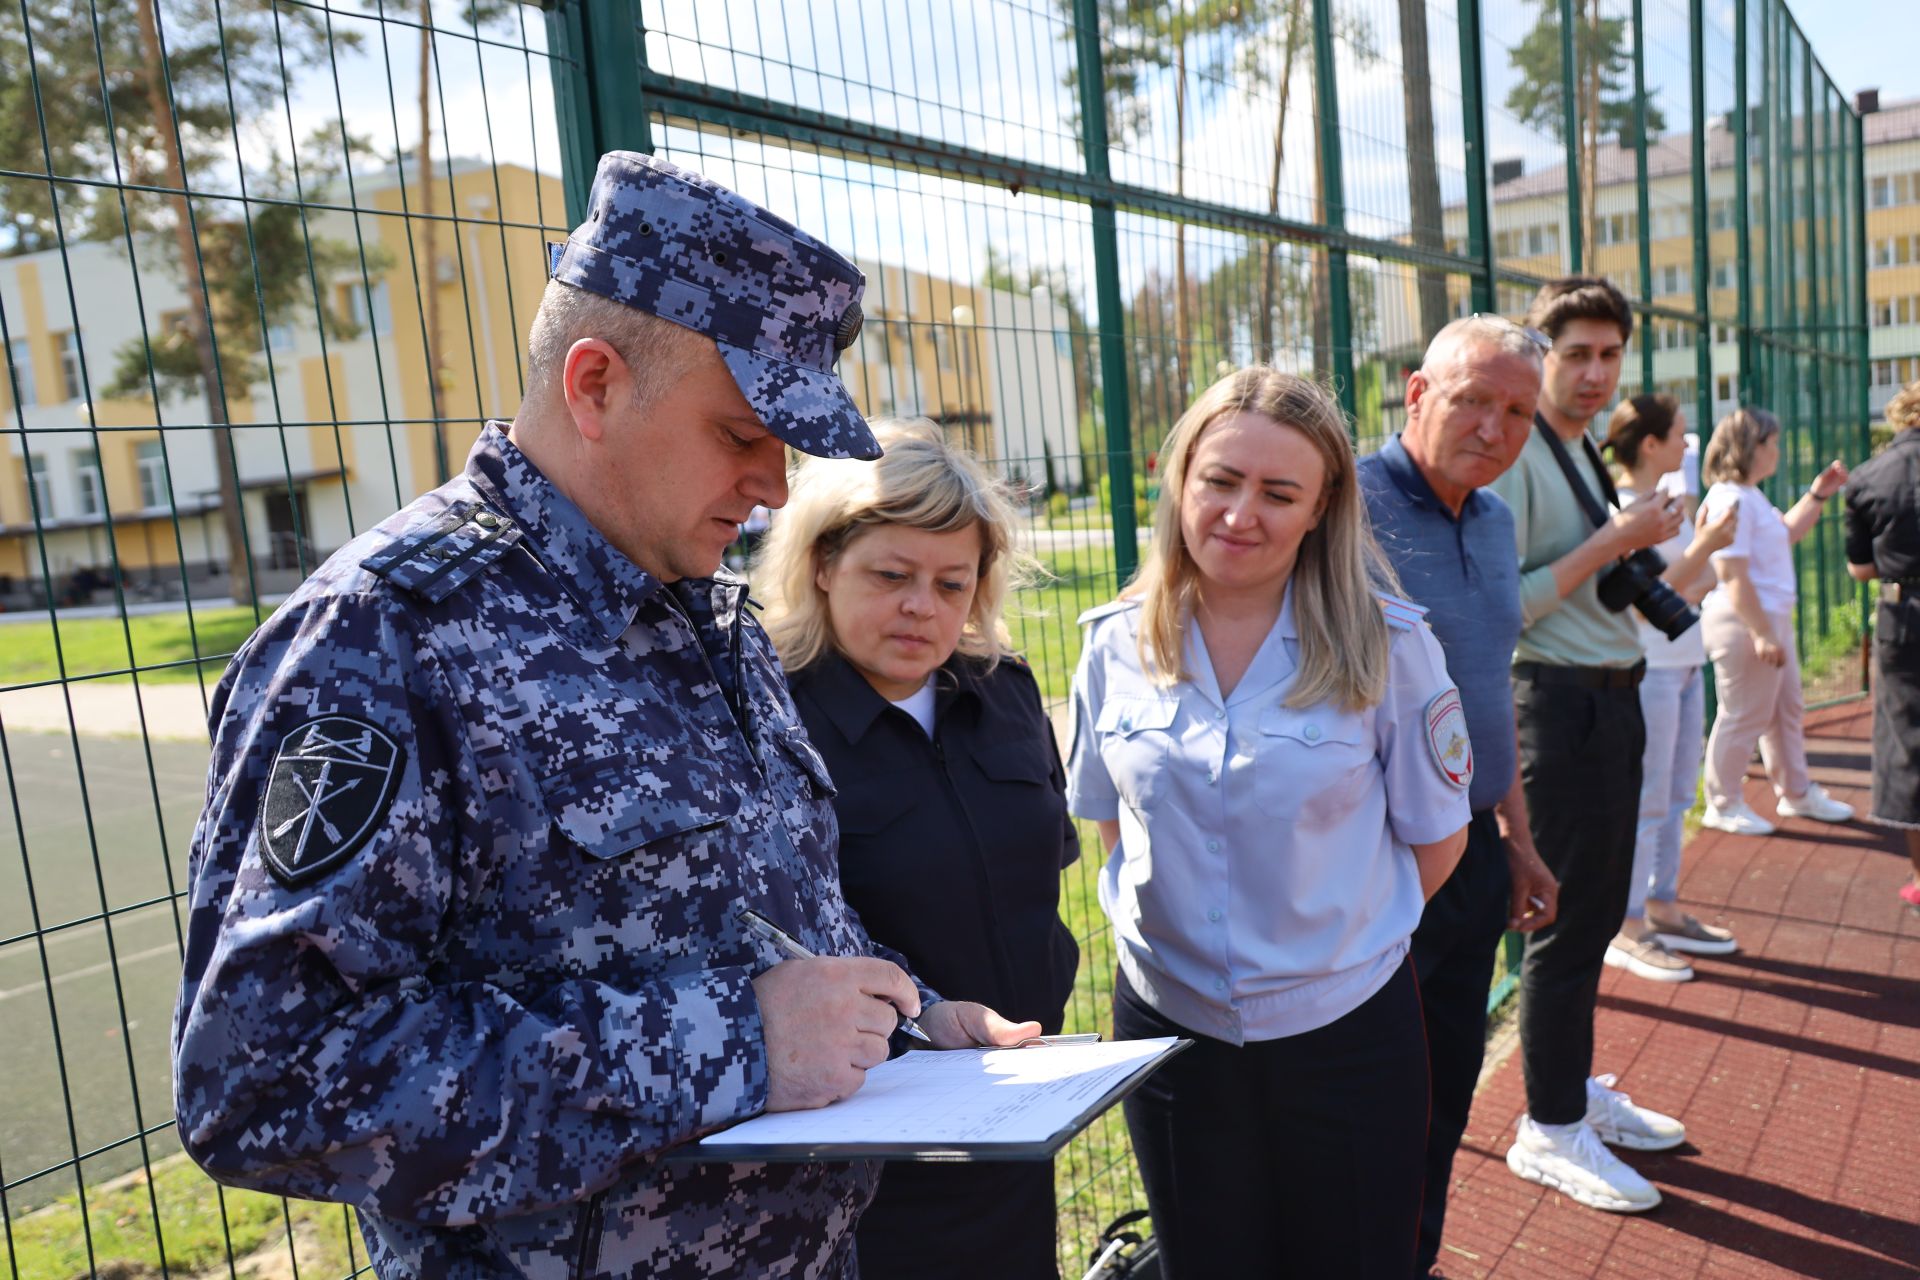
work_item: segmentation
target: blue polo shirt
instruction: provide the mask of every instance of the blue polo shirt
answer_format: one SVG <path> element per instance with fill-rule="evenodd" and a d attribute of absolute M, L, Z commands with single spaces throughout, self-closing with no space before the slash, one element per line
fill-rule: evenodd
<path fill-rule="evenodd" d="M 1516 769 L 1515 725 L 1510 668 L 1523 623 L 1513 513 L 1499 496 L 1485 487 L 1468 494 L 1458 518 L 1440 501 L 1395 434 L 1377 452 L 1358 461 L 1358 477 L 1376 536 L 1400 577 L 1405 595 L 1430 610 L 1426 619 L 1442 646 L 1448 671 L 1459 690 L 1472 744 L 1475 768 L 1468 801 L 1475 812 L 1491 808 L 1510 788 Z"/>

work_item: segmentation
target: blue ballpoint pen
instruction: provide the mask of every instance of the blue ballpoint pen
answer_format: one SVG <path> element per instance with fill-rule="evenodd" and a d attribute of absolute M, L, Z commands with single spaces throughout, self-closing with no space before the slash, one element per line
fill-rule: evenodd
<path fill-rule="evenodd" d="M 750 908 L 741 908 L 737 917 L 743 925 L 775 946 L 790 958 L 801 959 L 816 958 L 814 953 L 789 934 Z M 918 1025 L 915 1020 L 896 1010 L 899 1021 L 899 1029 L 924 1042 L 931 1043 L 931 1039 Z"/>

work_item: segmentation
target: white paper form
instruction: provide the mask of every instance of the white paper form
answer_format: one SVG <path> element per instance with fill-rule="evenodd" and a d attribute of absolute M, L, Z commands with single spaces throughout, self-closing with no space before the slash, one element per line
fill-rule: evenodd
<path fill-rule="evenodd" d="M 1045 1142 L 1150 1060 L 1171 1050 L 1177 1040 L 1170 1038 L 1019 1049 L 912 1051 L 870 1070 L 861 1089 L 848 1098 L 820 1109 L 763 1114 L 701 1140 L 703 1145 L 896 1144 L 923 1146 L 992 1142 Z"/>

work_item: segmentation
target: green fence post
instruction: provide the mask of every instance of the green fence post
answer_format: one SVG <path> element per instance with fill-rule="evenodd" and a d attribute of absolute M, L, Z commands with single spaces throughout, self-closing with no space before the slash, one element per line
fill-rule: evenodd
<path fill-rule="evenodd" d="M 1815 445 L 1819 445 L 1818 428 L 1822 398 L 1822 362 L 1818 352 L 1820 329 L 1819 296 L 1819 241 L 1816 202 L 1816 138 L 1813 119 L 1814 105 L 1811 49 L 1801 34 L 1801 76 L 1805 145 L 1801 152 L 1804 163 L 1804 196 L 1802 208 L 1807 230 L 1807 296 L 1804 302 L 1800 331 L 1803 347 L 1813 353 L 1805 356 L 1809 372 L 1810 393 L 1805 402 L 1811 405 L 1810 422 L 1803 427 L 1813 435 Z M 1804 608 L 1795 608 L 1796 641 L 1802 654 L 1806 651 L 1806 621 Z M 1794 476 L 1790 471 L 1789 486 L 1780 492 L 1784 503 L 1785 493 L 1796 493 L 1810 478 L 1803 473 Z M 1797 576 L 1800 549 L 1796 547 L 1795 558 Z"/>
<path fill-rule="evenodd" d="M 591 181 L 601 155 L 616 148 L 652 154 L 654 147 L 643 82 L 645 69 L 644 37 L 637 0 L 561 0 L 546 14 L 556 118 L 561 140 L 562 178 L 569 224 L 577 225 L 585 220 Z"/>
<path fill-rule="evenodd" d="M 1108 465 L 1116 583 L 1125 584 L 1137 567 L 1137 537 L 1133 495 L 1132 440 L 1124 316 L 1121 292 L 1115 204 L 1110 195 L 1090 200 L 1096 302 L 1101 360 L 1101 398 Z M 1097 0 L 1074 0 L 1074 16 L 1085 169 L 1088 176 L 1106 188 L 1110 183 L 1104 77 L 1101 59 Z"/>
<path fill-rule="evenodd" d="M 1631 15 L 1633 50 L 1636 188 L 1637 195 L 1639 299 L 1645 305 L 1652 301 L 1651 221 L 1648 167 L 1646 145 L 1647 128 L 1644 44 L 1643 0 L 1633 0 Z M 1648 316 L 1642 327 L 1640 346 L 1642 393 L 1652 393 L 1655 381 L 1655 347 L 1651 331 L 1654 320 Z"/>
<path fill-rule="evenodd" d="M 1706 113 L 1704 27 L 1704 0 L 1689 0 L 1690 41 L 1691 181 L 1693 249 L 1694 307 L 1697 314 L 1695 340 L 1697 422 L 1702 430 L 1710 429 L 1713 399 L 1711 343 L 1713 335 L 1710 292 L 1711 272 L 1708 221 L 1708 152 L 1706 142 Z"/>
<path fill-rule="evenodd" d="M 1576 18 L 1574 0 L 1559 0 L 1562 71 L 1562 97 L 1569 237 L 1569 265 L 1572 274 L 1581 274 L 1584 269 L 1584 230 L 1581 216 L 1582 190 L 1579 162 L 1579 141 L 1580 119 L 1576 86 L 1577 61 L 1574 31 Z"/>
<path fill-rule="evenodd" d="M 1344 231 L 1344 185 L 1332 24 L 1332 0 L 1313 0 L 1312 13 L 1320 163 L 1325 204 L 1323 212 L 1326 228 L 1335 233 Z M 1357 432 L 1351 325 L 1351 301 L 1347 251 L 1330 242 L 1327 251 L 1330 338 L 1334 385 L 1342 408 Z"/>
<path fill-rule="evenodd" d="M 1460 0 L 1457 23 L 1461 65 L 1466 211 L 1468 233 L 1467 256 L 1473 261 L 1472 304 L 1476 312 L 1492 314 L 1497 308 L 1496 271 L 1489 212 L 1489 162 L 1487 143 L 1484 62 L 1479 0 Z"/>
<path fill-rule="evenodd" d="M 1737 353 L 1738 369 L 1736 389 L 1738 403 L 1748 403 L 1754 398 L 1751 279 L 1752 262 L 1749 136 L 1752 120 L 1747 78 L 1749 56 L 1747 0 L 1736 0 L 1735 67 L 1735 88 L 1737 125 L 1733 130 L 1737 216 Z"/>

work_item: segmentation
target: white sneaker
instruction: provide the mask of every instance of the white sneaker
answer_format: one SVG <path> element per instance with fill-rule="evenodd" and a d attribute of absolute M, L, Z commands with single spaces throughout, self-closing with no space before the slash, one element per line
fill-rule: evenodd
<path fill-rule="evenodd" d="M 1556 1189 L 1579 1203 L 1605 1211 L 1626 1213 L 1646 1211 L 1661 1203 L 1661 1192 L 1606 1148 L 1589 1125 L 1563 1127 L 1561 1133 L 1550 1134 L 1534 1123 L 1530 1116 L 1520 1118 L 1516 1140 L 1505 1158 L 1511 1171 L 1523 1179 Z"/>
<path fill-rule="evenodd" d="M 1681 1121 L 1646 1108 L 1634 1106 L 1628 1095 L 1613 1088 L 1618 1076 L 1607 1074 L 1587 1079 L 1588 1109 L 1585 1123 L 1604 1143 L 1636 1150 L 1654 1151 L 1670 1149 L 1683 1143 L 1686 1138 L 1685 1126 Z"/>
<path fill-rule="evenodd" d="M 1744 803 L 1738 801 L 1724 809 L 1708 804 L 1702 819 L 1702 826 L 1736 835 L 1751 836 L 1763 836 L 1774 834 L 1776 827 L 1761 817 Z"/>
<path fill-rule="evenodd" d="M 1829 823 L 1838 823 L 1850 820 L 1854 815 L 1854 807 L 1830 797 L 1818 783 L 1810 785 L 1806 794 L 1797 801 L 1782 797 L 1777 802 L 1777 811 L 1781 817 L 1802 817 Z"/>

